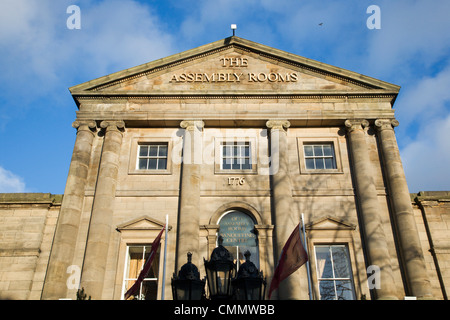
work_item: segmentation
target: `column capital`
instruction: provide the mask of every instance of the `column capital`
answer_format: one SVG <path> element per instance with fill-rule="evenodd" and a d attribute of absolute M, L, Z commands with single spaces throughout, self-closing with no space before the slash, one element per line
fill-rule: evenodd
<path fill-rule="evenodd" d="M 291 124 L 290 123 L 288 120 L 268 120 L 266 123 L 266 127 L 272 130 L 283 130 L 285 133 Z"/>
<path fill-rule="evenodd" d="M 76 119 L 72 124 L 72 127 L 76 129 L 79 131 L 83 130 L 88 131 L 92 133 L 97 129 L 97 125 L 95 121 L 93 120 L 80 120 Z"/>
<path fill-rule="evenodd" d="M 346 124 L 345 125 L 347 132 L 352 132 L 355 130 L 359 129 L 363 129 L 369 126 L 369 122 L 367 120 L 363 119 L 347 119 L 344 124 Z"/>
<path fill-rule="evenodd" d="M 204 122 L 201 120 L 184 120 L 180 122 L 180 127 L 189 131 L 194 131 L 196 127 L 198 129 L 196 130 L 202 131 L 202 130 L 204 127 Z"/>
<path fill-rule="evenodd" d="M 385 129 L 393 130 L 393 128 L 398 126 L 399 124 L 398 120 L 394 119 L 377 119 L 375 122 L 375 127 L 378 131 L 387 130 Z"/>
<path fill-rule="evenodd" d="M 117 131 L 121 132 L 125 127 L 125 125 L 124 121 L 120 120 L 105 120 L 100 123 L 100 127 L 107 130 L 108 131 L 110 130 Z"/>

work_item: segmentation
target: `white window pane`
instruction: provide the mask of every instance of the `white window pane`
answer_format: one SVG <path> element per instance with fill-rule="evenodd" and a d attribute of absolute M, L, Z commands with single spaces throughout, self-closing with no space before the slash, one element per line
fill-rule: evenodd
<path fill-rule="evenodd" d="M 306 169 L 315 169 L 314 160 L 313 158 L 308 158 L 310 159 L 305 159 L 306 167 Z"/>
<path fill-rule="evenodd" d="M 152 145 L 148 147 L 150 148 L 149 156 L 157 156 L 158 152 L 158 146 L 156 145 Z"/>
<path fill-rule="evenodd" d="M 239 146 L 239 153 L 236 155 L 239 157 L 243 157 L 245 153 L 245 146 Z"/>
<path fill-rule="evenodd" d="M 162 158 L 158 159 L 158 168 L 159 170 L 163 170 L 167 169 L 167 159 L 165 158 Z"/>
<path fill-rule="evenodd" d="M 335 292 L 334 281 L 332 280 L 328 281 L 321 281 L 319 282 L 320 298 L 322 300 L 335 300 L 336 298 L 336 294 Z"/>
<path fill-rule="evenodd" d="M 145 159 L 139 159 L 139 165 L 138 165 L 140 170 L 146 170 L 147 168 L 147 159 L 143 158 Z"/>
<path fill-rule="evenodd" d="M 318 169 L 324 169 L 324 163 L 323 158 L 316 158 L 315 161 L 315 168 Z"/>
<path fill-rule="evenodd" d="M 237 159 L 233 159 L 232 169 L 240 169 L 240 167 L 239 160 Z"/>
<path fill-rule="evenodd" d="M 244 149 L 244 156 L 249 157 L 250 155 L 250 147 L 248 146 L 247 145 Z"/>
<path fill-rule="evenodd" d="M 322 146 L 320 145 L 315 145 L 314 148 L 314 154 L 316 157 L 319 156 L 323 156 Z"/>
<path fill-rule="evenodd" d="M 127 278 L 132 279 L 137 279 L 138 276 L 142 268 L 144 262 L 143 257 L 143 248 L 139 246 L 137 247 L 136 247 L 132 246 L 134 247 L 129 247 L 128 258 L 128 263 Z"/>
<path fill-rule="evenodd" d="M 333 159 L 331 158 L 327 158 L 323 159 L 325 160 L 325 168 L 328 169 L 333 169 L 335 168 Z"/>
<path fill-rule="evenodd" d="M 223 158 L 222 165 L 222 169 L 229 170 L 227 169 L 231 169 L 231 162 L 229 158 L 225 158 L 224 160 Z"/>
<path fill-rule="evenodd" d="M 149 159 L 149 162 L 148 169 L 153 170 L 157 169 L 157 159 Z"/>
<path fill-rule="evenodd" d="M 350 281 L 348 280 L 337 280 L 335 281 L 336 291 L 336 299 L 339 300 L 352 300 L 354 299 L 354 295 L 352 286 Z"/>
<path fill-rule="evenodd" d="M 317 267 L 318 277 L 324 279 L 329 278 L 333 278 L 333 273 L 332 268 L 330 251 L 328 246 L 324 246 L 326 247 L 316 247 L 316 251 Z"/>
<path fill-rule="evenodd" d="M 159 146 L 159 157 L 167 157 L 167 147 L 166 145 L 163 145 Z"/>
<path fill-rule="evenodd" d="M 139 152 L 139 156 L 148 156 L 148 146 L 146 146 L 142 145 L 141 147 L 140 145 Z"/>
<path fill-rule="evenodd" d="M 347 248 L 343 246 L 331 246 L 333 261 L 335 278 L 350 278 L 350 268 L 348 259 Z"/>
<path fill-rule="evenodd" d="M 312 156 L 313 156 L 313 147 L 309 145 L 305 145 L 304 148 L 305 156 L 309 157 Z"/>
<path fill-rule="evenodd" d="M 324 156 L 331 156 L 333 155 L 332 151 L 332 147 L 329 143 L 328 145 L 323 145 L 323 152 Z"/>
<path fill-rule="evenodd" d="M 232 154 L 232 150 L 231 146 L 224 146 L 223 149 L 223 156 L 231 156 Z"/>
<path fill-rule="evenodd" d="M 251 159 L 247 158 L 245 159 L 244 160 L 244 164 L 242 165 L 242 169 L 251 169 L 251 165 L 250 160 Z"/>

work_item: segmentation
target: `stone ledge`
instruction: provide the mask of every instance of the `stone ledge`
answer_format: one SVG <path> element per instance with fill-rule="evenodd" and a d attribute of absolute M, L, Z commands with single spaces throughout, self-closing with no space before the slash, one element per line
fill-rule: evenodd
<path fill-rule="evenodd" d="M 0 249 L 0 257 L 17 257 L 34 256 L 38 257 L 41 251 L 40 248 L 17 248 L 13 249 Z"/>
<path fill-rule="evenodd" d="M 419 201 L 432 201 L 449 202 L 450 200 L 450 191 L 421 191 L 418 193 L 411 193 L 410 195 L 413 202 L 417 199 Z"/>
<path fill-rule="evenodd" d="M 43 204 L 60 205 L 63 199 L 63 195 L 55 195 L 48 193 L 0 193 L 0 204 Z"/>

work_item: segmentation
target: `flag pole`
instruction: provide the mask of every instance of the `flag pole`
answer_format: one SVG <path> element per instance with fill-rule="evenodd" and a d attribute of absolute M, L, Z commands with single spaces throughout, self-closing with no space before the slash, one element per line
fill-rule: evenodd
<path fill-rule="evenodd" d="M 164 255 L 163 270 L 162 289 L 161 300 L 165 300 L 165 287 L 166 269 L 166 259 L 167 251 L 168 233 L 168 215 L 166 215 L 165 235 L 164 250 Z"/>
<path fill-rule="evenodd" d="M 308 285 L 309 295 L 309 299 L 312 300 L 311 280 L 310 267 L 308 249 L 308 248 L 306 240 L 306 232 L 304 220 L 304 215 L 302 212 L 301 216 L 302 222 L 303 235 L 304 241 L 304 248 L 307 254 L 308 258 L 307 262 L 306 263 L 308 279 Z"/>

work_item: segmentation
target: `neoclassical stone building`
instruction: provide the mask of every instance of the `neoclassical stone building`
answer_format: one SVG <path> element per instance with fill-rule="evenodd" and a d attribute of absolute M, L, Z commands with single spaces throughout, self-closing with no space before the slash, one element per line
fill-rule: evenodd
<path fill-rule="evenodd" d="M 167 240 L 165 233 L 153 266 L 144 282 L 140 296 L 149 299 L 172 299 L 170 280 L 185 262 L 188 251 L 204 277 L 203 258 L 208 259 L 220 235 L 239 267 L 244 251 L 250 251 L 252 260 L 270 281 L 283 246 L 303 215 L 309 256 L 309 269 L 304 265 L 282 283 L 272 299 L 403 299 L 406 295 L 422 299 L 446 299 L 445 288 L 449 288 L 448 254 L 448 194 L 438 196 L 433 216 L 441 222 L 440 227 L 430 228 L 422 196 L 409 194 L 393 128 L 398 125 L 393 106 L 400 88 L 395 85 L 233 36 L 210 44 L 84 83 L 70 89 L 78 110 L 73 125 L 77 134 L 64 195 L 2 195 L 0 211 L 4 223 L 15 224 L 15 241 L 4 229 L 1 240 L 8 246 L 1 249 L 0 292 L 2 296 L 20 299 L 48 299 L 75 298 L 77 289 L 82 287 L 94 299 L 120 299 L 135 280 L 151 244 L 168 220 Z M 12 271 L 26 260 L 28 268 Z M 23 241 L 31 232 L 34 241 Z M 438 239 L 438 251 L 433 244 L 433 239 Z M 311 291 L 308 285 L 308 269 L 311 281 Z M 40 217 L 34 225 L 34 215 Z"/>

